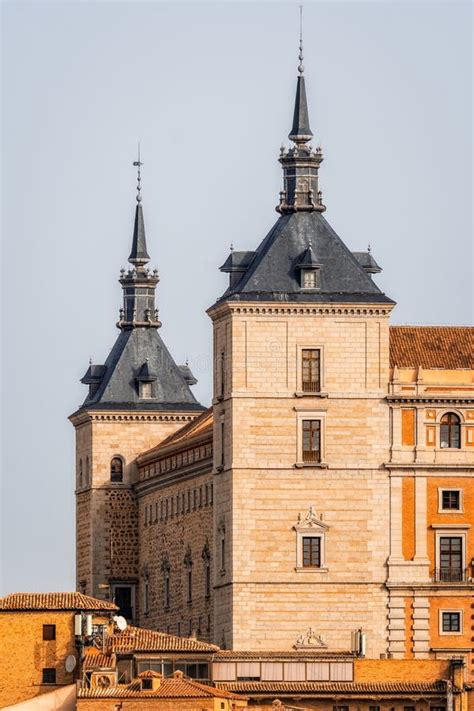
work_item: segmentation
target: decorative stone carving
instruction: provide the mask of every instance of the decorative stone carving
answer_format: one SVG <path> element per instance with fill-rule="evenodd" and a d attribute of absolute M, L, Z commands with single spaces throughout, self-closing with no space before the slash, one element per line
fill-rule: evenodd
<path fill-rule="evenodd" d="M 323 514 L 321 513 L 319 517 L 317 515 L 314 510 L 314 506 L 310 506 L 304 518 L 302 517 L 302 513 L 298 514 L 298 519 L 297 523 L 294 527 L 295 530 L 307 529 L 316 528 L 320 528 L 326 530 L 329 528 L 323 521 Z"/>
<path fill-rule="evenodd" d="M 324 639 L 321 635 L 317 635 L 315 631 L 310 627 L 306 633 L 299 635 L 296 641 L 294 646 L 296 649 L 307 648 L 327 648 L 327 644 L 326 644 Z"/>

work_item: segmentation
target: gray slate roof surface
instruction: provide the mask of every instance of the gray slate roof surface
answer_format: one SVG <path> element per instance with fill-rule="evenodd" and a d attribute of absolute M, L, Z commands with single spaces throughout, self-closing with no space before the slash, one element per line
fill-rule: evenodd
<path fill-rule="evenodd" d="M 87 397 L 81 408 L 158 410 L 201 411 L 206 409 L 198 403 L 185 380 L 179 366 L 177 366 L 156 329 L 152 328 L 133 328 L 120 333 L 105 363 L 105 372 L 97 392 L 91 397 Z M 138 396 L 137 379 L 145 363 L 147 371 L 156 376 L 154 398 L 147 400 L 140 400 Z"/>
<path fill-rule="evenodd" d="M 247 270 L 233 288 L 228 288 L 220 300 L 265 301 L 282 301 L 364 303 L 394 303 L 390 298 L 383 294 L 355 257 L 321 214 L 315 212 L 296 212 L 280 217 L 258 248 Z M 321 288 L 313 291 L 301 290 L 297 264 L 310 245 L 320 265 Z"/>

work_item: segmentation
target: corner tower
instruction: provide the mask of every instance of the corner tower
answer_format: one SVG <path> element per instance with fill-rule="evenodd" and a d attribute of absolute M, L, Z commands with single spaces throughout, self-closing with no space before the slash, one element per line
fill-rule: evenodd
<path fill-rule="evenodd" d="M 135 460 L 138 454 L 155 445 L 204 410 L 189 389 L 195 381 L 188 367 L 176 364 L 159 334 L 160 323 L 155 302 L 155 292 L 159 279 L 157 270 L 151 271 L 146 267 L 150 259 L 147 248 L 141 193 L 141 160 L 136 160 L 138 179 L 132 247 L 128 260 L 132 267 L 121 271 L 119 281 L 123 290 L 123 302 L 117 325 L 120 333 L 104 364 L 90 364 L 81 382 L 90 387 L 84 403 L 69 417 L 76 430 L 76 589 L 95 597 L 115 600 L 127 618 L 135 619 L 137 615 L 138 553 L 138 523 L 139 509 L 133 489 L 136 472 Z"/>
<path fill-rule="evenodd" d="M 394 304 L 371 279 L 379 267 L 367 253 L 352 253 L 326 220 L 318 173 L 323 157 L 321 149 L 312 150 L 301 46 L 290 149 L 282 148 L 279 159 L 283 169 L 283 186 L 277 208 L 280 217 L 255 251 L 232 252 L 221 269 L 231 275 L 228 289 L 208 311 L 214 326 L 214 517 L 216 570 L 215 585 L 215 642 L 236 649 L 290 649 L 310 639 L 323 649 L 350 649 L 352 631 L 361 627 L 367 634 L 369 657 L 387 652 L 386 631 L 381 625 L 387 611 L 386 562 L 388 551 L 389 480 L 382 462 L 387 461 L 389 445 L 389 414 L 385 399 L 389 377 L 389 316 Z"/>

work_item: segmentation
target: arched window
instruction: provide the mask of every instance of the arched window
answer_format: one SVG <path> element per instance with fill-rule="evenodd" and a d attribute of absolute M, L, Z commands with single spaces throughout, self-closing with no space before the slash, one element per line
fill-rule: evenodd
<path fill-rule="evenodd" d="M 82 457 L 79 461 L 79 488 L 82 488 L 83 486 L 83 464 Z"/>
<path fill-rule="evenodd" d="M 460 448 L 461 444 L 460 429 L 460 419 L 455 413 L 447 413 L 441 417 L 440 436 L 440 444 L 441 448 Z"/>
<path fill-rule="evenodd" d="M 111 461 L 110 474 L 110 478 L 112 482 L 123 482 L 123 460 L 119 457 L 113 457 Z"/>

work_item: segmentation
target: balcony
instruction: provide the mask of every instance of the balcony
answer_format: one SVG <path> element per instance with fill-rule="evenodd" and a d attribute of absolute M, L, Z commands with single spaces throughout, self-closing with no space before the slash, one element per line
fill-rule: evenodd
<path fill-rule="evenodd" d="M 445 567 L 441 568 L 438 568 L 433 571 L 433 581 L 437 583 L 466 583 L 470 581 L 468 574 L 468 570 L 455 567 Z"/>

